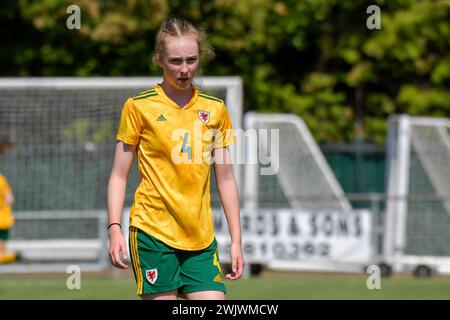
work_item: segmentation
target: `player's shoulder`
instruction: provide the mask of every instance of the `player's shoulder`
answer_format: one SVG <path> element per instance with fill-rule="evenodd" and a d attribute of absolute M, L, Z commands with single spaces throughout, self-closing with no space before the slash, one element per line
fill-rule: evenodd
<path fill-rule="evenodd" d="M 156 93 L 155 87 L 154 87 L 147 90 L 140 92 L 129 99 L 133 102 L 145 101 L 143 100 L 151 99 L 156 96 L 157 96 L 157 91 Z"/>
<path fill-rule="evenodd" d="M 211 95 L 203 91 L 199 90 L 198 93 L 198 98 L 208 102 L 211 104 L 215 105 L 216 103 L 219 107 L 220 106 L 224 105 L 224 101 L 221 99 L 217 97 Z"/>

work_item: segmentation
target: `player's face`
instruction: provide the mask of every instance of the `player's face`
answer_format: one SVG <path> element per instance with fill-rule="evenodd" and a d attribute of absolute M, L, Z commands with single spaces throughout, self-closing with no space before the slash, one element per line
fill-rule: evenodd
<path fill-rule="evenodd" d="M 197 71 L 199 63 L 199 51 L 198 44 L 195 38 L 191 36 L 172 37 L 168 36 L 165 40 L 165 51 L 163 57 L 161 57 L 160 64 L 164 71 L 164 81 L 171 85 L 173 87 L 179 90 L 183 90 L 190 88 L 193 78 Z"/>

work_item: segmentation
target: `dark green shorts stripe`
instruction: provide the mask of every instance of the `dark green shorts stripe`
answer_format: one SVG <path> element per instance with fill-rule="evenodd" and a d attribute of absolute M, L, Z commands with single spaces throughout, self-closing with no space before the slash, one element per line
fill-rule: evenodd
<path fill-rule="evenodd" d="M 143 292 L 143 276 L 141 270 L 141 266 L 137 242 L 137 230 L 139 230 L 135 227 L 131 226 L 130 228 L 129 239 L 130 250 L 131 260 L 133 268 L 133 273 L 134 273 L 137 285 L 137 294 L 142 296 Z"/>

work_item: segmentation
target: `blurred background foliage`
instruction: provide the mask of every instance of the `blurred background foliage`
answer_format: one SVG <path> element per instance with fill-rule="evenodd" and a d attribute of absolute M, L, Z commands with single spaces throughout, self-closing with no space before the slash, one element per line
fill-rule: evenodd
<path fill-rule="evenodd" d="M 339 143 L 357 140 L 382 144 L 385 140 L 388 115 L 396 113 L 430 116 L 450 117 L 450 14 L 450 0 L 374 0 L 370 1 L 338 0 L 304 0 L 288 1 L 266 0 L 44 0 L 3 0 L 0 15 L 1 32 L 0 76 L 134 76 L 161 75 L 159 68 L 152 63 L 154 37 L 161 22 L 170 14 L 184 17 L 205 30 L 209 36 L 209 45 L 215 50 L 216 58 L 203 65 L 202 75 L 238 75 L 243 78 L 245 91 L 245 110 L 294 113 L 304 118 L 319 143 Z M 67 8 L 74 3 L 81 8 L 81 30 L 70 30 L 66 28 Z M 381 30 L 370 30 L 365 26 L 370 14 L 365 11 L 373 3 L 381 8 Z"/>

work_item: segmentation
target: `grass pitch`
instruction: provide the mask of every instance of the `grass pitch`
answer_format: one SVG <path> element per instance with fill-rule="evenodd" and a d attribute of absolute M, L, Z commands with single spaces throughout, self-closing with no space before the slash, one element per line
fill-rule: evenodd
<path fill-rule="evenodd" d="M 395 299 L 405 300 L 410 299 L 450 299 L 450 277 L 438 277 L 423 279 L 417 279 L 410 276 L 399 276 L 381 279 L 381 289 L 369 290 L 366 285 L 367 276 L 363 274 L 354 275 L 346 274 L 322 274 L 267 272 L 263 272 L 260 276 L 236 281 L 225 281 L 229 291 L 227 297 L 231 300 L 247 299 L 264 300 L 308 300 L 313 299 L 326 300 Z M 124 273 L 115 277 L 109 274 L 95 274 L 81 275 L 81 289 L 67 290 L 66 283 L 68 275 L 64 274 L 54 275 L 0 275 L 0 300 L 15 299 L 26 300 L 30 299 L 95 300 L 99 299 L 104 300 L 133 300 L 138 298 L 135 293 L 136 287 L 131 273 Z"/>

